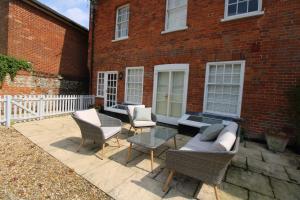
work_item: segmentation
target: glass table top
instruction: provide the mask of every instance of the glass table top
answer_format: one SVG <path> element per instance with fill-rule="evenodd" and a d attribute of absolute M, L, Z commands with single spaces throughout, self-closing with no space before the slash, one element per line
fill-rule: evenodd
<path fill-rule="evenodd" d="M 153 149 L 157 148 L 166 142 L 170 139 L 176 136 L 177 132 L 177 130 L 176 129 L 158 126 L 154 128 L 151 128 L 151 130 L 147 132 L 144 132 L 140 134 L 133 136 L 127 139 L 128 142 L 143 146 L 144 147 L 148 148 Z"/>

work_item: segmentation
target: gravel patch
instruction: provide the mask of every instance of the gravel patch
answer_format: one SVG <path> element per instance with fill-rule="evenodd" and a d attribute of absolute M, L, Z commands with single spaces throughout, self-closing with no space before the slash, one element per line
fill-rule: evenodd
<path fill-rule="evenodd" d="M 13 129 L 8 129 L 0 127 L 0 199 L 14 200 L 15 199 L 64 199 L 70 199 L 74 200 L 79 199 L 85 200 L 108 199 L 113 199 L 107 195 L 96 187 L 78 175 L 71 169 L 67 167 L 57 160 L 45 152 L 18 132 Z"/>

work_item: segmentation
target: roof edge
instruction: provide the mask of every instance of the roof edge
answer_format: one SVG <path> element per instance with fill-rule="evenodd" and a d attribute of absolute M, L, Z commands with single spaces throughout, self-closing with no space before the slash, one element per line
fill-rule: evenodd
<path fill-rule="evenodd" d="M 86 32 L 90 31 L 85 27 L 77 23 L 63 15 L 59 13 L 51 8 L 40 2 L 36 0 L 21 0 L 24 2 L 32 6 L 49 15 L 55 18 L 80 30 Z"/>

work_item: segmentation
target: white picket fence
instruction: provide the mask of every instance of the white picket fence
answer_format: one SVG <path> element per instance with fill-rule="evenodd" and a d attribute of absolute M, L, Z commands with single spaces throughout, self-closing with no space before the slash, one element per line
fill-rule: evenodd
<path fill-rule="evenodd" d="M 5 124 L 8 128 L 11 124 L 11 122 L 19 122 L 26 121 L 34 119 L 42 119 L 45 117 L 66 114 L 71 113 L 78 110 L 82 110 L 86 109 L 91 105 L 95 104 L 95 97 L 91 95 L 18 95 L 14 96 L 0 96 L 0 124 L 4 125 Z"/>

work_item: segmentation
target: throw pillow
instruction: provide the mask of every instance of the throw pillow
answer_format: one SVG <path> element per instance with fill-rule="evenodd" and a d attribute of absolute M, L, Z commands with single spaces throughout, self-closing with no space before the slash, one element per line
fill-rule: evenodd
<path fill-rule="evenodd" d="M 151 108 L 144 108 L 136 107 L 135 110 L 135 119 L 133 120 L 140 121 L 152 121 L 151 114 Z"/>
<path fill-rule="evenodd" d="M 222 124 L 214 124 L 210 126 L 204 130 L 200 137 L 200 140 L 203 141 L 211 141 L 216 139 L 221 131 L 224 127 L 224 125 Z"/>

